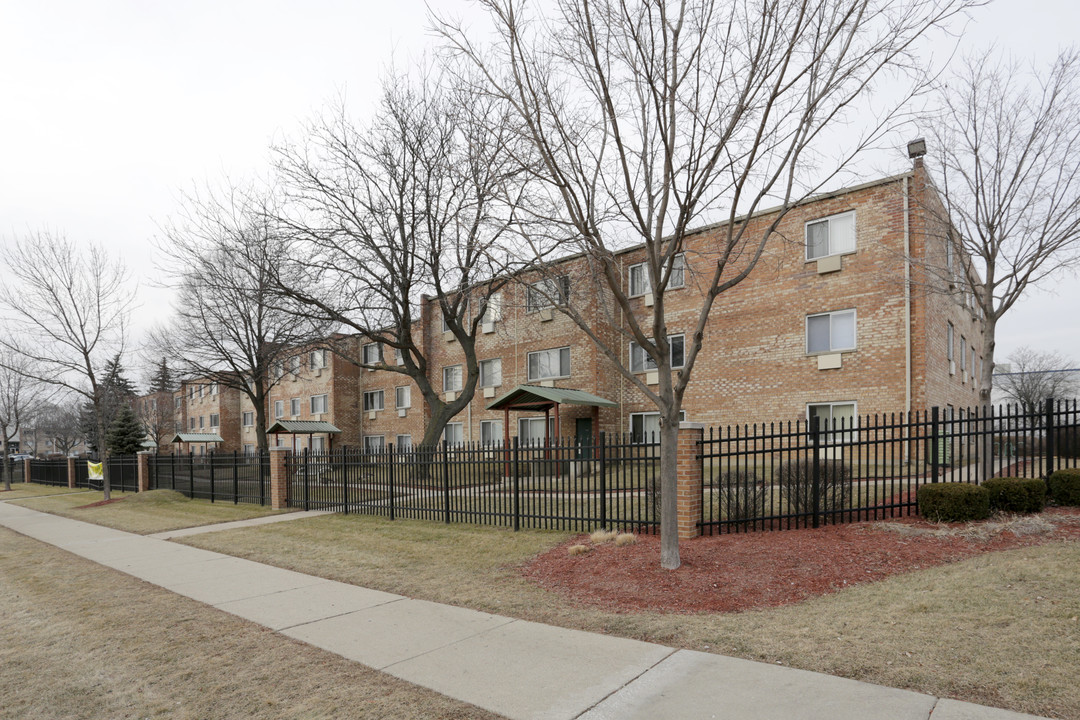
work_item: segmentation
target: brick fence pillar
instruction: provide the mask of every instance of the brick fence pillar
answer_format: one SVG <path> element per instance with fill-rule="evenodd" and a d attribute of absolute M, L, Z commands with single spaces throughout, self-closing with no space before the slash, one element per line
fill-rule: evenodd
<path fill-rule="evenodd" d="M 72 489 L 76 488 L 76 459 L 72 457 L 67 457 L 67 470 L 68 488 Z"/>
<path fill-rule="evenodd" d="M 23 460 L 24 464 L 24 482 L 28 483 L 31 482 L 31 464 L 32 460 L 30 458 L 26 458 Z"/>
<path fill-rule="evenodd" d="M 677 486 L 678 534 L 680 539 L 688 539 L 698 537 L 701 532 L 699 524 L 702 516 L 702 462 L 697 457 L 701 450 L 699 443 L 704 437 L 704 424 L 683 422 L 679 425 L 677 451 Z"/>
<path fill-rule="evenodd" d="M 271 508 L 276 509 L 286 509 L 288 505 L 289 481 L 286 462 L 291 449 L 284 447 L 274 447 L 269 449 L 270 455 L 270 492 Z"/>
<path fill-rule="evenodd" d="M 150 488 L 150 481 L 149 462 L 152 451 L 139 451 L 137 454 L 138 465 L 137 476 L 137 486 L 138 492 L 147 492 Z"/>

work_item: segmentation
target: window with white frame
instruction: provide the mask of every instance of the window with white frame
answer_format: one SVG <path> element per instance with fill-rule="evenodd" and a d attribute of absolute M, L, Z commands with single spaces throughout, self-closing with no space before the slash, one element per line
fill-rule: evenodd
<path fill-rule="evenodd" d="M 218 383 L 214 382 L 209 385 L 209 391 L 211 396 L 214 396 L 218 395 L 219 389 Z"/>
<path fill-rule="evenodd" d="M 191 417 L 190 419 L 189 417 L 189 428 L 190 430 L 194 430 L 196 421 L 195 417 Z"/>
<path fill-rule="evenodd" d="M 399 450 L 410 450 L 412 447 L 412 439 L 410 434 L 400 434 L 396 436 L 396 448 Z"/>
<path fill-rule="evenodd" d="M 174 399 L 174 408 L 176 409 L 180 409 L 182 405 L 182 398 L 179 394 Z"/>
<path fill-rule="evenodd" d="M 192 385 L 188 387 L 188 398 L 190 399 L 194 399 L 195 395 L 195 387 L 196 386 Z"/>
<path fill-rule="evenodd" d="M 301 413 L 301 398 L 297 397 L 298 398 L 290 398 L 290 416 L 299 416 Z"/>
<path fill-rule="evenodd" d="M 366 365 L 372 365 L 382 363 L 382 347 L 380 343 L 367 343 L 362 346 L 362 363 Z"/>
<path fill-rule="evenodd" d="M 301 366 L 301 359 L 299 355 L 289 358 L 289 370 L 291 375 L 295 377 L 299 377 Z"/>
<path fill-rule="evenodd" d="M 411 386 L 399 386 L 395 388 L 395 407 L 398 409 L 411 408 Z"/>
<path fill-rule="evenodd" d="M 310 353 L 309 362 L 312 369 L 323 369 L 327 367 L 328 363 L 328 355 L 326 349 L 318 349 Z"/>
<path fill-rule="evenodd" d="M 660 441 L 660 414 L 656 412 L 630 413 L 631 443 L 651 443 Z M 686 411 L 680 411 L 679 419 L 682 423 L 686 418 Z"/>
<path fill-rule="evenodd" d="M 326 393 L 320 395 L 312 396 L 310 400 L 311 414 L 323 414 L 328 412 L 328 402 Z"/>
<path fill-rule="evenodd" d="M 486 323 L 494 323 L 502 320 L 503 299 L 501 293 L 494 293 L 488 297 L 486 307 L 481 322 Z"/>
<path fill-rule="evenodd" d="M 629 296 L 634 297 L 644 295 L 652 291 L 651 283 L 648 272 L 647 263 L 638 263 L 628 267 L 628 274 Z M 669 289 L 678 289 L 685 286 L 685 255 L 681 253 L 674 257 L 667 287 Z"/>
<path fill-rule="evenodd" d="M 960 342 L 959 353 L 961 377 L 963 382 L 966 382 L 966 372 L 967 368 L 966 359 L 967 355 L 966 348 L 966 338 L 962 334 L 960 337 Z"/>
<path fill-rule="evenodd" d="M 479 382 L 481 387 L 497 387 L 502 385 L 502 375 L 501 358 L 480 361 L 479 366 Z"/>
<path fill-rule="evenodd" d="M 444 392 L 457 392 L 461 390 L 462 386 L 462 365 L 443 367 L 443 388 Z"/>
<path fill-rule="evenodd" d="M 565 347 L 527 353 L 528 378 L 531 381 L 569 377 L 571 373 L 570 356 L 570 347 Z"/>
<path fill-rule="evenodd" d="M 953 363 L 954 359 L 954 327 L 951 322 L 947 322 L 947 330 L 946 347 L 947 359 L 949 363 L 949 371 L 951 375 L 954 371 Z"/>
<path fill-rule="evenodd" d="M 363 437 L 364 449 L 369 452 L 377 452 L 382 451 L 385 447 L 385 437 L 382 435 L 366 435 Z"/>
<path fill-rule="evenodd" d="M 636 342 L 630 341 L 630 350 L 631 372 L 635 373 L 656 370 L 656 364 L 652 357 Z M 683 368 L 685 361 L 684 335 L 668 335 L 670 364 L 673 369 Z"/>
<path fill-rule="evenodd" d="M 972 375 L 973 381 L 977 377 L 976 372 L 976 360 L 975 349 L 972 345 L 970 348 L 970 358 L 969 367 Z"/>
<path fill-rule="evenodd" d="M 394 348 L 394 359 L 395 365 L 399 366 L 404 365 L 404 359 L 403 352 L 401 348 Z"/>
<path fill-rule="evenodd" d="M 563 275 L 553 279 L 547 279 L 532 284 L 527 288 L 526 305 L 526 312 L 530 313 L 557 305 L 564 305 L 568 301 L 570 290 L 570 280 L 568 275 Z"/>
<path fill-rule="evenodd" d="M 482 445 L 487 446 L 501 446 L 504 439 L 503 422 L 500 420 L 482 420 L 480 423 L 480 437 Z"/>
<path fill-rule="evenodd" d="M 856 346 L 856 311 L 853 309 L 810 315 L 806 319 L 806 352 L 810 354 L 847 351 L 854 350 Z"/>
<path fill-rule="evenodd" d="M 455 422 L 446 424 L 444 429 L 443 440 L 449 446 L 461 445 L 464 441 L 463 428 L 463 423 L 459 422 Z"/>
<path fill-rule="evenodd" d="M 545 434 L 544 417 L 535 417 L 533 418 L 519 418 L 518 436 L 520 445 L 534 445 L 541 444 L 548 438 L 555 438 L 554 418 L 549 416 L 548 420 L 547 433 Z"/>
<path fill-rule="evenodd" d="M 363 408 L 365 412 L 370 411 L 380 411 L 384 409 L 384 390 L 377 390 L 375 391 L 366 391 L 363 395 Z"/>
<path fill-rule="evenodd" d="M 220 414 L 210 414 L 209 419 L 209 427 L 214 428 L 220 427 Z"/>
<path fill-rule="evenodd" d="M 311 452 L 326 452 L 326 436 L 316 435 L 311 437 Z"/>
<path fill-rule="evenodd" d="M 832 402 L 807 404 L 807 421 L 811 424 L 816 417 L 819 423 L 819 431 L 826 433 L 824 437 L 826 442 L 833 443 L 848 443 L 856 441 L 857 414 L 856 403 L 850 402 Z"/>
<path fill-rule="evenodd" d="M 199 418 L 198 425 L 200 430 L 205 428 L 204 427 L 205 421 L 205 416 L 199 416 Z"/>
<path fill-rule="evenodd" d="M 822 219 L 806 223 L 806 260 L 811 260 L 828 256 L 852 252 L 856 249 L 855 214 L 854 210 Z"/>
<path fill-rule="evenodd" d="M 246 411 L 242 413 L 242 425 L 245 427 L 252 427 L 254 424 L 254 419 L 255 413 L 252 411 Z"/>
<path fill-rule="evenodd" d="M 274 403 L 274 415 L 275 419 L 281 419 L 284 415 L 284 400 L 276 400 Z"/>
<path fill-rule="evenodd" d="M 282 378 L 284 374 L 284 363 L 281 359 L 273 363 L 272 370 L 273 379 L 277 380 Z"/>
<path fill-rule="evenodd" d="M 200 384 L 198 387 L 197 394 L 200 399 L 204 396 L 204 385 Z"/>
<path fill-rule="evenodd" d="M 251 456 L 255 454 L 255 444 L 244 444 L 243 449 L 244 455 Z"/>

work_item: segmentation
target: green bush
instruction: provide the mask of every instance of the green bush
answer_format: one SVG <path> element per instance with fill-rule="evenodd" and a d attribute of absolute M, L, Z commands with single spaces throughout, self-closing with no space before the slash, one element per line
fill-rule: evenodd
<path fill-rule="evenodd" d="M 717 489 L 720 507 L 720 516 L 725 520 L 731 521 L 752 520 L 761 515 L 765 490 L 764 485 L 753 470 L 738 470 L 723 473 L 719 476 Z"/>
<path fill-rule="evenodd" d="M 1058 428 L 1055 430 L 1054 439 L 1054 446 L 1055 454 L 1059 457 L 1076 458 L 1080 458 L 1080 425 L 1073 425 Z"/>
<path fill-rule="evenodd" d="M 999 477 L 986 480 L 983 485 L 989 494 L 990 508 L 997 511 L 1028 514 L 1042 511 L 1045 505 L 1046 495 L 1046 483 L 1040 478 Z"/>
<path fill-rule="evenodd" d="M 1080 468 L 1059 469 L 1050 475 L 1048 484 L 1049 488 L 1049 497 L 1056 505 L 1075 506 L 1080 506 Z"/>
<path fill-rule="evenodd" d="M 988 491 L 983 487 L 966 483 L 932 483 L 920 487 L 917 494 L 919 513 L 928 520 L 939 522 L 959 522 L 986 519 L 990 514 L 990 496 Z"/>
<path fill-rule="evenodd" d="M 814 509 L 813 484 L 813 459 L 803 459 L 782 464 L 777 471 L 779 485 L 791 511 L 798 513 L 811 513 Z M 850 493 L 852 474 L 849 466 L 840 461 L 822 459 L 819 463 L 819 512 L 842 509 Z"/>

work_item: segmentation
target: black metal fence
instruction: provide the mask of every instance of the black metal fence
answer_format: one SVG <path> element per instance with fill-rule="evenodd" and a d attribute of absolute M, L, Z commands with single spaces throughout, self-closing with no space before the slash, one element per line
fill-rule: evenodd
<path fill-rule="evenodd" d="M 250 503 L 264 505 L 269 504 L 270 466 L 268 453 L 243 454 L 235 453 L 212 453 L 205 455 L 156 455 L 149 458 L 149 485 L 151 489 L 168 489 L 175 490 L 190 498 L 207 499 L 214 502 Z"/>
<path fill-rule="evenodd" d="M 289 457 L 286 468 L 290 480 L 289 503 L 291 507 L 442 521 L 578 531 L 601 527 L 648 531 L 659 523 L 659 442 L 632 442 L 629 436 L 612 437 L 601 433 L 599 445 L 586 447 L 566 438 L 546 445 L 519 445 L 516 440 L 509 448 L 471 443 L 427 449 L 387 447 L 377 451 L 340 450 L 328 453 L 304 453 Z"/>
<path fill-rule="evenodd" d="M 10 468 L 11 478 L 11 482 L 24 482 L 25 462 L 21 460 L 17 461 L 9 459 L 5 459 L 4 462 L 6 462 Z"/>
<path fill-rule="evenodd" d="M 32 482 L 47 485 L 67 487 L 68 483 L 68 466 L 66 458 L 41 460 L 35 459 L 30 461 L 30 478 Z"/>
<path fill-rule="evenodd" d="M 954 481 L 976 483 L 993 476 L 1047 477 L 1058 467 L 1076 467 L 1080 461 L 1080 411 L 1076 403 L 1046 402 L 1043 407 L 1027 412 L 1018 407 L 950 412 L 935 408 L 928 412 L 856 418 L 852 421 L 819 424 L 806 422 L 728 427 L 719 432 L 712 428 L 701 444 L 703 482 L 701 526 L 706 533 L 818 527 L 822 524 L 883 519 L 916 513 L 918 487 L 927 482 Z"/>

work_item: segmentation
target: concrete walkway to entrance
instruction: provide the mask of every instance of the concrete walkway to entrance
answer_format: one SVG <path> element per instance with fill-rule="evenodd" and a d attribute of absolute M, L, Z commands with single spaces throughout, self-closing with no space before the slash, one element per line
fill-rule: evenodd
<path fill-rule="evenodd" d="M 747 720 L 1015 720 L 1035 717 L 811 672 L 539 624 L 362 588 L 145 536 L 136 535 L 0 502 L 0 524 L 20 533 L 414 683 L 511 718 L 536 719 L 736 718 Z"/>

